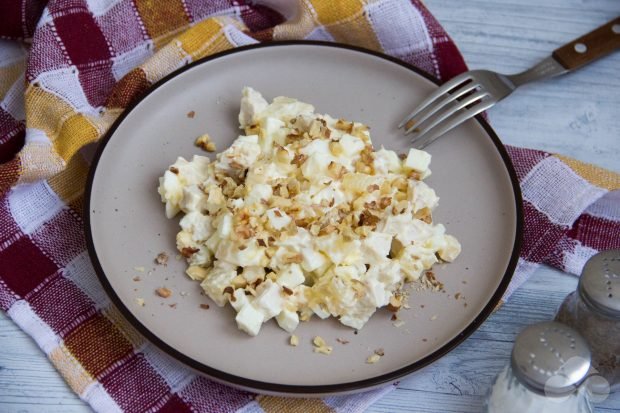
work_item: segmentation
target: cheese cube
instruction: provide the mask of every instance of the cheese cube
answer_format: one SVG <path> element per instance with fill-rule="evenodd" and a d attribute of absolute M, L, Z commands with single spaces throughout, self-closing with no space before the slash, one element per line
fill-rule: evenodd
<path fill-rule="evenodd" d="M 268 279 L 257 288 L 257 295 L 254 300 L 254 306 L 263 313 L 265 321 L 279 314 L 282 310 L 284 303 L 281 293 L 281 287 L 277 284 Z"/>
<path fill-rule="evenodd" d="M 276 320 L 279 326 L 287 332 L 291 333 L 295 330 L 299 323 L 299 317 L 297 312 L 284 309 L 276 316 Z"/>
<path fill-rule="evenodd" d="M 457 239 L 454 236 L 446 234 L 444 238 L 445 240 L 445 246 L 437 251 L 441 259 L 448 262 L 452 262 L 459 255 L 461 251 L 461 246 Z"/>
<path fill-rule="evenodd" d="M 244 87 L 242 93 L 241 106 L 238 118 L 241 127 L 249 126 L 257 122 L 259 114 L 267 108 L 268 104 L 259 92 L 250 87 Z"/>
<path fill-rule="evenodd" d="M 238 287 L 234 292 L 232 296 L 230 296 L 229 301 L 231 305 L 238 313 L 242 308 L 247 305 L 251 305 L 245 293 L 244 289 Z"/>
<path fill-rule="evenodd" d="M 383 261 L 385 260 L 390 252 L 393 237 L 391 234 L 375 232 L 371 232 L 362 242 L 363 255 L 365 262 L 371 264 Z"/>
<path fill-rule="evenodd" d="M 210 271 L 204 280 L 200 284 L 203 289 L 207 294 L 217 305 L 221 307 L 225 305 L 227 301 L 227 297 L 223 294 L 223 290 L 227 287 L 231 285 L 233 279 L 237 276 L 236 267 L 232 265 L 220 262 L 217 262 L 216 266 Z"/>
<path fill-rule="evenodd" d="M 276 208 L 268 209 L 266 213 L 269 220 L 271 227 L 277 230 L 281 229 L 288 225 L 291 221 L 291 218 L 284 212 Z"/>
<path fill-rule="evenodd" d="M 245 304 L 237 314 L 235 318 L 238 328 L 251 336 L 256 336 L 260 330 L 261 326 L 264 321 L 263 313 L 255 308 L 250 304 Z"/>
<path fill-rule="evenodd" d="M 305 279 L 304 275 L 299 265 L 295 263 L 288 265 L 280 271 L 278 277 L 276 281 L 279 285 L 287 287 L 292 289 L 303 283 Z"/>
<path fill-rule="evenodd" d="M 408 155 L 404 162 L 403 167 L 407 169 L 422 173 L 428 170 L 431 160 L 431 155 L 424 151 L 413 148 L 412 147 L 409 151 Z"/>

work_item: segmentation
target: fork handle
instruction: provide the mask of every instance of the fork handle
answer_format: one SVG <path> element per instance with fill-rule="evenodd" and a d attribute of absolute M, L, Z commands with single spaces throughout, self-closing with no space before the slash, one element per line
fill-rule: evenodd
<path fill-rule="evenodd" d="M 591 32 L 580 37 L 557 49 L 553 52 L 553 56 L 566 70 L 573 70 L 604 56 L 616 50 L 620 49 L 620 16 L 598 28 Z"/>

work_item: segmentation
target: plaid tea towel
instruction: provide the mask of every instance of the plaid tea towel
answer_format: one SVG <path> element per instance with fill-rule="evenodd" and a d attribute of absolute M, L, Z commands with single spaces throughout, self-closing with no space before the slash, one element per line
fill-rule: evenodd
<path fill-rule="evenodd" d="M 419 0 L 266 0 L 259 2 L 239 0 L 17 0 L 0 2 L 0 280 L 0 308 L 37 342 L 74 391 L 97 412 L 359 412 L 390 390 L 392 386 L 357 395 L 304 400 L 259 396 L 217 384 L 172 361 L 151 345 L 143 342 L 104 295 L 87 256 L 82 228 L 82 196 L 89 162 L 83 146 L 99 139 L 122 110 L 158 80 L 180 66 L 204 56 L 238 46 L 269 40 L 308 39 L 349 43 L 390 54 L 412 64 L 444 81 L 467 69 L 454 43 Z M 505 299 L 543 262 L 577 275 L 586 260 L 598 250 L 620 248 L 620 175 L 553 154 L 511 147 L 510 153 L 518 173 L 525 201 L 525 241 L 518 267 Z"/>

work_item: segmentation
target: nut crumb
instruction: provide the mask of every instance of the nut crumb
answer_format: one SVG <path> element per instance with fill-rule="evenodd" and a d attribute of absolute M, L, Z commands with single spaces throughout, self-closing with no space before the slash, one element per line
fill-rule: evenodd
<path fill-rule="evenodd" d="M 432 321 L 436 320 L 438 317 L 437 315 L 433 315 L 430 319 Z"/>
<path fill-rule="evenodd" d="M 191 119 L 193 119 L 195 116 L 195 111 L 191 110 L 193 111 L 188 112 L 186 116 Z"/>
<path fill-rule="evenodd" d="M 200 306 L 201 310 L 202 309 L 208 310 L 210 308 L 209 304 L 203 303 L 201 303 Z"/>
<path fill-rule="evenodd" d="M 175 309 L 177 308 L 177 303 L 172 303 L 174 304 L 169 304 L 169 307 Z"/>
<path fill-rule="evenodd" d="M 380 360 L 381 356 L 375 353 L 376 354 L 373 354 L 366 359 L 366 363 L 369 364 L 374 364 L 378 362 Z"/>
<path fill-rule="evenodd" d="M 172 295 L 172 291 L 166 287 L 156 288 L 156 294 L 161 297 L 163 298 L 167 298 L 171 296 Z"/>
<path fill-rule="evenodd" d="M 326 345 L 326 344 L 325 340 L 321 337 L 319 336 L 315 336 L 313 340 L 313 344 L 318 347 L 321 347 Z"/>
<path fill-rule="evenodd" d="M 333 349 L 331 346 L 325 346 L 321 347 L 315 347 L 314 350 L 315 353 L 319 353 L 327 355 L 329 355 L 332 353 Z"/>
<path fill-rule="evenodd" d="M 134 270 L 138 272 L 145 272 L 145 267 L 141 266 L 137 266 L 139 267 L 134 267 Z"/>
<path fill-rule="evenodd" d="M 401 327 L 406 323 L 402 320 L 399 319 L 397 320 L 392 323 L 394 327 L 399 328 Z"/>
<path fill-rule="evenodd" d="M 205 133 L 197 138 L 195 141 L 195 145 L 204 150 L 208 152 L 215 152 L 216 148 L 215 144 L 211 139 L 209 135 Z"/>
<path fill-rule="evenodd" d="M 461 293 L 459 292 L 457 292 L 454 296 L 454 297 L 457 301 L 461 296 Z"/>
<path fill-rule="evenodd" d="M 146 306 L 145 305 L 145 300 L 142 298 L 136 298 L 135 300 L 137 304 L 138 305 L 142 307 Z"/>
<path fill-rule="evenodd" d="M 330 346 L 328 346 L 323 338 L 319 336 L 315 336 L 313 340 L 314 350 L 315 353 L 319 353 L 327 355 L 331 355 L 333 348 Z"/>
<path fill-rule="evenodd" d="M 155 260 L 156 264 L 161 265 L 167 266 L 168 260 L 169 260 L 169 256 L 164 252 L 160 252 L 156 257 Z"/>
<path fill-rule="evenodd" d="M 133 279 L 134 282 L 138 282 L 142 280 L 141 279 L 139 276 L 135 276 Z"/>
<path fill-rule="evenodd" d="M 337 338 L 336 341 L 344 345 L 348 344 L 349 342 L 348 340 L 340 338 Z"/>
<path fill-rule="evenodd" d="M 375 350 L 374 349 L 374 353 L 380 356 L 384 356 L 385 354 L 384 350 L 383 348 L 379 348 Z"/>
<path fill-rule="evenodd" d="M 289 342 L 291 346 L 298 346 L 299 342 L 299 338 L 295 335 L 291 335 L 290 337 L 290 341 Z"/>

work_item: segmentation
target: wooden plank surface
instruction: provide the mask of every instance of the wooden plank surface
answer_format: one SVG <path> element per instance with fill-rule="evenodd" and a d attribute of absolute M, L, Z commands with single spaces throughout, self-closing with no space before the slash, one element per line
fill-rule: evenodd
<path fill-rule="evenodd" d="M 521 89 L 490 111 L 491 122 L 499 135 L 507 144 L 531 147 L 564 154 L 620 172 L 620 53 L 616 53 L 573 74 Z M 507 361 L 515 336 L 524 326 L 550 318 L 565 295 L 576 287 L 576 278 L 548 268 L 542 268 L 512 296 L 511 300 L 483 324 L 479 330 L 450 354 L 418 374 L 402 381 L 397 389 L 371 407 L 368 412 L 480 412 L 483 397 L 492 379 Z M 427 5 L 457 43 L 471 68 L 484 68 L 509 73 L 523 70 L 549 54 L 557 47 L 619 15 L 620 0 L 426 0 Z M 73 394 L 34 343 L 0 312 L 0 412 L 15 413 L 61 412 L 66 413 L 90 412 L 89 408 Z M 597 412 L 620 412 L 620 393 L 616 393 L 595 408 Z"/>

